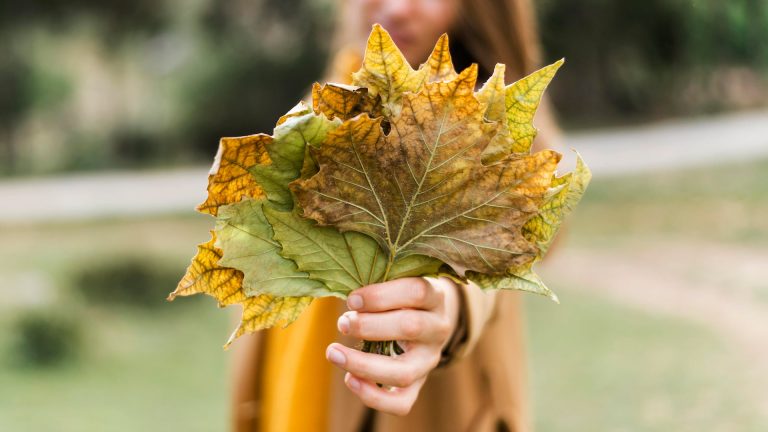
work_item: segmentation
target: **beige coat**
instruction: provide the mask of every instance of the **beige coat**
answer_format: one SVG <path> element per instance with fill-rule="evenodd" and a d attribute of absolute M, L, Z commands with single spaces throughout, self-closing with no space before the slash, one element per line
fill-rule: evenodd
<path fill-rule="evenodd" d="M 516 292 L 484 292 L 474 286 L 462 286 L 467 323 L 468 338 L 459 348 L 452 363 L 431 372 L 410 414 L 402 417 L 376 412 L 373 418 L 373 432 L 440 431 L 450 432 L 469 431 L 528 431 L 527 405 L 524 397 L 526 369 L 522 340 L 520 294 Z M 260 399 L 257 390 L 261 349 L 264 343 L 264 332 L 252 335 L 237 343 L 233 408 L 233 425 L 236 432 L 253 432 L 258 424 Z M 335 367 L 330 396 L 330 423 L 327 429 L 334 432 L 359 432 L 369 409 L 343 384 L 343 370 Z M 338 341 L 352 347 L 356 341 L 340 337 Z M 344 303 L 339 302 L 339 316 L 346 310 Z"/>

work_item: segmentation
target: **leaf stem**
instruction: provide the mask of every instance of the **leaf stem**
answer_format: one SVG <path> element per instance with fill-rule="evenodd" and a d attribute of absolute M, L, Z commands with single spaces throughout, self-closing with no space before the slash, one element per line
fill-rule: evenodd
<path fill-rule="evenodd" d="M 362 350 L 363 352 L 372 353 L 388 356 L 395 356 L 403 353 L 402 348 L 398 345 L 396 341 L 370 341 L 364 340 Z M 394 262 L 396 253 L 391 248 L 384 274 L 379 282 L 387 281 L 389 276 L 390 271 Z M 377 383 L 380 388 L 383 384 Z"/>
<path fill-rule="evenodd" d="M 384 274 L 383 275 L 381 281 L 387 281 L 388 279 L 389 274 L 395 259 L 395 253 L 391 248 L 390 251 L 387 263 Z"/>

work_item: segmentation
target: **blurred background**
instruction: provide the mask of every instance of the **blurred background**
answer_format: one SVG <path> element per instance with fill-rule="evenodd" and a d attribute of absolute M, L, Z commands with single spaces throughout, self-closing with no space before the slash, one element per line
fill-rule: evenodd
<path fill-rule="evenodd" d="M 233 325 L 233 311 L 218 310 L 213 299 L 200 296 L 166 303 L 164 298 L 174 287 L 214 220 L 192 212 L 204 196 L 206 173 L 221 137 L 271 131 L 277 117 L 294 105 L 320 76 L 326 61 L 334 4 L 329 0 L 70 0 L 8 1 L 0 3 L 0 336 L 0 431 L 222 430 L 228 419 L 228 353 L 220 349 Z M 567 62 L 549 90 L 569 145 L 580 151 L 594 172 L 593 183 L 569 223 L 568 238 L 539 270 L 561 299 L 561 306 L 529 295 L 526 299 L 530 377 L 535 425 L 541 431 L 768 431 L 768 0 L 582 0 L 536 0 L 547 62 L 566 56 Z"/>

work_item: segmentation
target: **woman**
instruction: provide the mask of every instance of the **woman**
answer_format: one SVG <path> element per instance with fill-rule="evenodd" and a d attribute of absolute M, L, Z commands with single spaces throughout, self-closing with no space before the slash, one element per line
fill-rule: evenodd
<path fill-rule="evenodd" d="M 448 279 L 405 278 L 360 288 L 350 295 L 346 305 L 334 298 L 319 299 L 294 323 L 285 329 L 272 329 L 243 339 L 237 344 L 238 362 L 235 371 L 234 423 L 236 431 L 483 431 L 528 431 L 524 393 L 525 369 L 518 294 L 514 292 L 483 292 L 474 285 L 458 285 Z M 337 54 L 324 81 L 348 82 L 350 74 L 358 68 L 367 36 L 376 21 L 386 29 L 414 68 L 426 59 L 441 33 L 448 32 L 455 69 L 460 70 L 474 62 L 479 64 L 478 84 L 485 82 L 496 63 L 506 63 L 507 84 L 536 69 L 539 59 L 530 0 L 347 0 L 339 3 L 340 18 L 334 42 Z M 361 340 L 403 340 L 406 352 L 395 358 L 365 353 L 349 347 Z M 544 106 L 536 120 L 543 133 L 536 139 L 539 148 L 554 128 Z"/>

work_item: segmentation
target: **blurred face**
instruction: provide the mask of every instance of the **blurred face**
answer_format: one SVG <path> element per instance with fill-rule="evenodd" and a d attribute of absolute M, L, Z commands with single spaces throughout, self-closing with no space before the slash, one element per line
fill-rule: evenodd
<path fill-rule="evenodd" d="M 412 66 L 416 67 L 426 59 L 438 38 L 441 34 L 449 31 L 458 18 L 459 0 L 356 0 L 361 14 L 361 34 L 367 36 L 373 24 L 378 23 L 386 29 Z"/>

